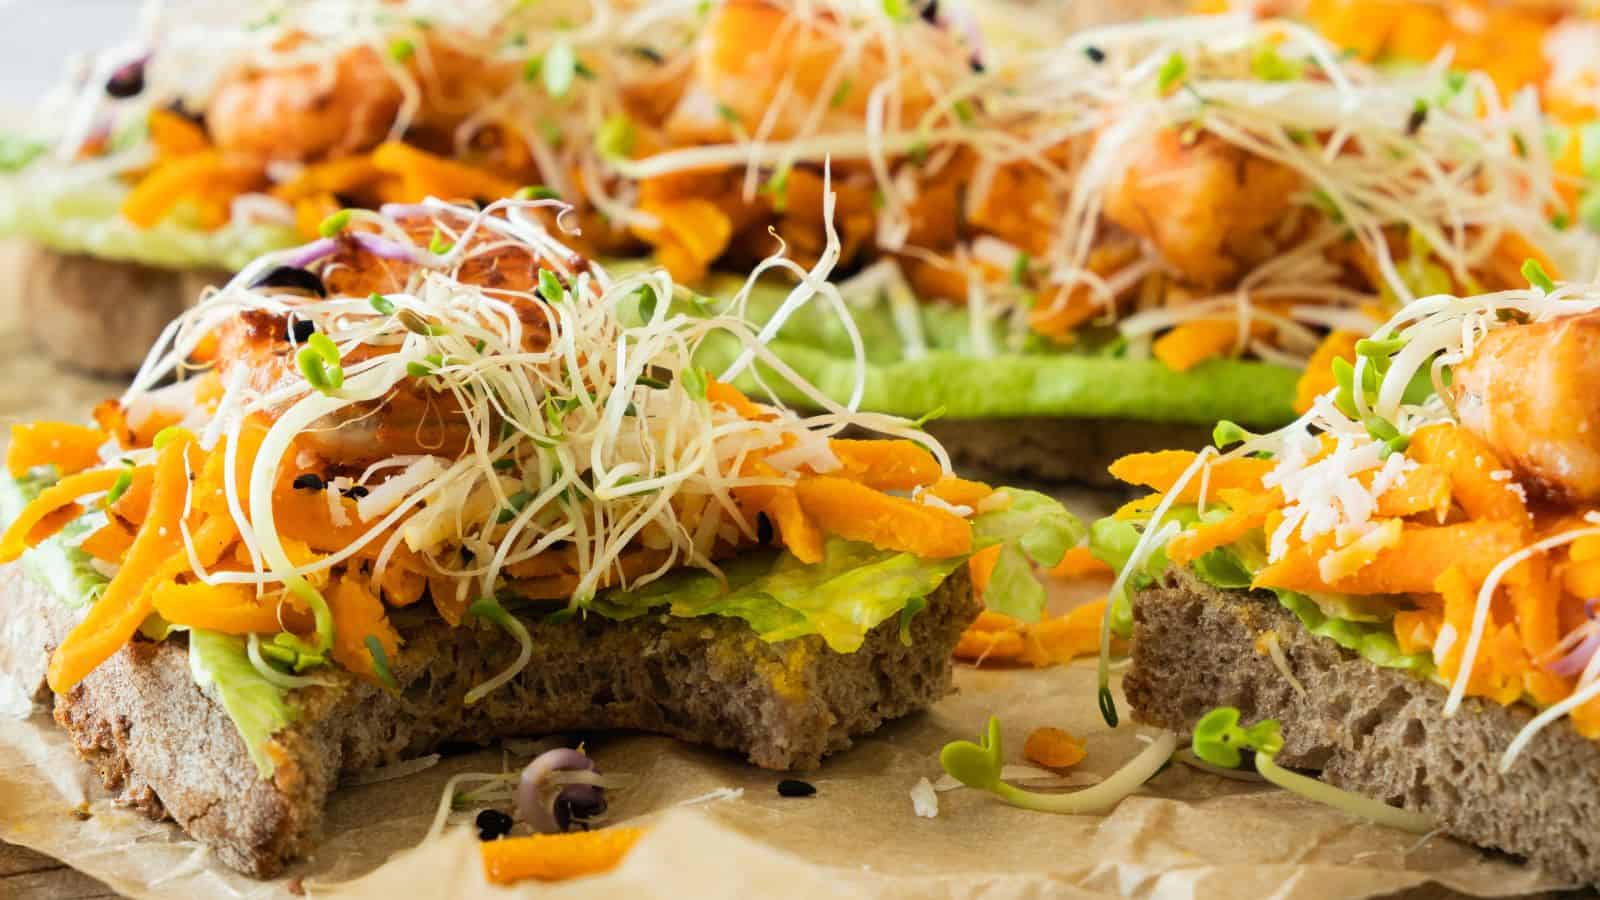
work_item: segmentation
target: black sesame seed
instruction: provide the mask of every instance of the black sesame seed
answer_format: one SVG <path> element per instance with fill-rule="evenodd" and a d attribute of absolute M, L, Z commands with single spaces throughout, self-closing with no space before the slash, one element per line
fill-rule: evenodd
<path fill-rule="evenodd" d="M 293 343 L 300 344 L 305 344 L 316 331 L 315 323 L 304 319 L 296 319 L 290 325 L 286 332 L 287 339 Z"/>
<path fill-rule="evenodd" d="M 938 0 L 929 0 L 923 6 L 921 10 L 921 17 L 927 22 L 931 24 L 937 24 L 939 11 Z"/>
<path fill-rule="evenodd" d="M 1096 64 L 1100 64 L 1104 62 L 1106 58 L 1105 52 L 1099 48 L 1091 45 L 1086 47 L 1084 52 L 1091 62 Z"/>
<path fill-rule="evenodd" d="M 369 489 L 362 485 L 355 485 L 346 489 L 342 492 L 345 497 L 358 500 L 369 495 Z"/>
<path fill-rule="evenodd" d="M 141 59 L 123 65 L 114 70 L 108 79 L 105 86 L 106 93 L 113 98 L 123 99 L 135 96 L 143 91 L 145 84 L 145 62 Z"/>
<path fill-rule="evenodd" d="M 496 809 L 485 809 L 480 812 L 475 820 L 475 824 L 479 831 L 480 840 L 485 841 L 494 840 L 509 834 L 513 826 L 512 817 L 506 813 Z"/>
<path fill-rule="evenodd" d="M 777 788 L 779 795 L 785 797 L 808 797 L 817 794 L 817 788 L 809 782 L 796 779 L 784 779 L 778 783 Z"/>
<path fill-rule="evenodd" d="M 305 473 L 296 477 L 293 482 L 294 489 L 319 491 L 323 490 L 325 485 L 321 477 L 315 473 Z"/>

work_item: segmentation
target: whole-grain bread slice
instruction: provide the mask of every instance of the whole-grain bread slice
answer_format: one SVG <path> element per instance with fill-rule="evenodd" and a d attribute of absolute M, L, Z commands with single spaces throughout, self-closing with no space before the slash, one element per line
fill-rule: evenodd
<path fill-rule="evenodd" d="M 383 766 L 429 752 L 446 743 L 575 731 L 642 729 L 738 752 L 760 767 L 775 769 L 808 769 L 884 722 L 925 708 L 952 691 L 951 654 L 959 635 L 980 611 L 964 566 L 935 591 L 909 625 L 909 641 L 902 641 L 898 617 L 877 625 L 855 653 L 837 654 L 816 636 L 767 644 L 739 619 L 647 615 L 620 623 L 591 616 L 556 624 L 524 618 L 534 640 L 533 658 L 514 680 L 472 708 L 462 702 L 466 691 L 510 665 L 518 646 L 496 628 L 446 628 L 425 616 L 395 618 L 405 642 L 394 672 L 401 689 L 392 694 L 346 675 L 334 687 L 299 691 L 300 715 L 267 748 L 276 763 L 270 779 L 262 779 L 222 707 L 193 683 L 182 639 L 130 643 L 56 703 L 55 717 L 118 799 L 154 817 L 169 816 L 231 866 L 258 877 L 270 877 L 313 847 L 327 796 L 343 773 Z"/>
<path fill-rule="evenodd" d="M 1210 709 L 1225 705 L 1240 708 L 1243 722 L 1271 718 L 1281 722 L 1285 744 L 1277 759 L 1284 765 L 1320 771 L 1324 781 L 1435 817 L 1446 832 L 1469 842 L 1524 857 L 1554 875 L 1600 884 L 1600 798 L 1591 787 L 1600 776 L 1600 747 L 1561 721 L 1539 733 L 1508 772 L 1497 771 L 1503 751 L 1531 717 L 1527 710 L 1469 698 L 1455 716 L 1444 718 L 1445 688 L 1402 671 L 1378 667 L 1327 639 L 1312 634 L 1268 592 L 1218 591 L 1182 571 L 1170 571 L 1160 582 L 1135 594 L 1133 660 L 1123 688 L 1138 720 L 1185 733 Z M 1268 634 L 1273 634 L 1304 693 L 1295 687 L 1263 648 Z"/>
<path fill-rule="evenodd" d="M 1046 482 L 1073 482 L 1099 487 L 1127 487 L 1110 476 L 1108 466 L 1117 459 L 1135 452 L 1186 448 L 1198 450 L 1211 442 L 1210 427 L 1102 418 L 1048 418 L 1040 417 L 973 420 L 933 420 L 926 429 L 944 445 L 960 471 L 972 470 L 1009 477 Z"/>

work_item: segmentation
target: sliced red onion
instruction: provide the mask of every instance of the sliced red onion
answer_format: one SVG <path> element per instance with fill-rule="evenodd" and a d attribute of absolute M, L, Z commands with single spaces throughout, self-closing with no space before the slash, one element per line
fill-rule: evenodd
<path fill-rule="evenodd" d="M 336 240 L 329 238 L 321 238 L 296 249 L 284 261 L 285 265 L 299 268 L 303 268 L 336 252 L 339 246 Z"/>
<path fill-rule="evenodd" d="M 603 788 L 598 785 L 584 784 L 570 784 L 561 788 L 553 803 L 553 814 L 559 831 L 568 831 L 575 827 L 588 831 L 591 821 L 602 815 L 608 810 Z"/>
<path fill-rule="evenodd" d="M 417 248 L 368 232 L 355 232 L 351 238 L 363 249 L 381 258 L 416 263 L 421 263 Z"/>
<path fill-rule="evenodd" d="M 1552 674 L 1563 677 L 1571 677 L 1582 673 L 1600 647 L 1600 628 L 1591 623 L 1585 627 L 1590 630 L 1583 640 L 1568 654 L 1552 662 L 1545 665 L 1545 669 Z"/>
<path fill-rule="evenodd" d="M 561 771 L 592 771 L 595 765 L 590 757 L 574 749 L 563 747 L 547 751 L 531 761 L 522 773 L 514 793 L 517 818 L 527 823 L 540 833 L 559 833 L 571 824 L 576 812 L 593 808 L 598 801 L 602 812 L 604 804 L 603 796 L 596 798 L 581 792 L 568 792 L 573 788 L 600 788 L 590 785 L 567 785 L 556 791 L 550 781 L 552 774 Z M 563 796 L 568 796 L 566 822 L 558 815 L 557 808 Z"/>

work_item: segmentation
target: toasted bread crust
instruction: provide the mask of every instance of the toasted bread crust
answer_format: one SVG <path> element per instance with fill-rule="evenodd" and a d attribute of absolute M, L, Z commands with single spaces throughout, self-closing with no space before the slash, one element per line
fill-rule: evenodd
<path fill-rule="evenodd" d="M 1600 884 L 1600 804 L 1591 787 L 1600 773 L 1600 745 L 1579 735 L 1566 721 L 1542 730 L 1508 773 L 1497 771 L 1502 752 L 1531 717 L 1527 710 L 1469 698 L 1453 718 L 1441 715 L 1447 690 L 1402 671 L 1378 667 L 1326 639 L 1310 634 L 1271 594 L 1216 590 L 1178 570 L 1134 596 L 1133 664 L 1124 681 L 1126 695 L 1139 721 L 1185 733 L 1210 709 L 1224 705 L 1239 707 L 1244 722 L 1273 717 L 1281 723 L 1285 741 L 1279 763 L 1321 771 L 1323 779 L 1343 788 L 1432 815 L 1451 836 L 1526 858 L 1556 876 Z M 1275 634 L 1293 675 L 1307 690 L 1302 696 L 1257 644 L 1268 633 Z"/>
<path fill-rule="evenodd" d="M 429 616 L 395 616 L 406 642 L 394 673 L 402 688 L 394 695 L 344 674 L 334 687 L 299 691 L 300 718 L 268 745 L 277 764 L 271 778 L 263 781 L 222 707 L 194 684 L 182 640 L 130 643 L 56 703 L 56 720 L 121 801 L 154 817 L 169 816 L 235 868 L 258 877 L 271 877 L 312 848 L 327 796 L 341 775 L 422 755 L 445 743 L 564 732 L 622 729 L 651 731 L 731 750 L 768 769 L 806 769 L 887 721 L 925 708 L 951 691 L 951 653 L 960 634 L 980 610 L 964 566 L 933 593 L 911 624 L 911 644 L 901 643 L 897 617 L 878 625 L 855 654 L 836 654 L 815 636 L 774 644 L 761 641 L 742 621 L 724 618 L 683 619 L 654 614 L 619 623 L 594 617 L 556 624 L 524 619 L 534 637 L 534 658 L 516 679 L 473 708 L 462 704 L 464 692 L 511 663 L 517 645 L 494 628 L 445 628 Z"/>
<path fill-rule="evenodd" d="M 15 307 L 20 310 L 32 338 L 55 362 L 96 376 L 124 376 L 136 371 L 166 325 L 199 299 L 204 286 L 226 282 L 225 274 L 207 271 L 178 271 L 60 252 L 28 243 L 6 247 L 7 261 L 20 277 L 12 283 Z"/>

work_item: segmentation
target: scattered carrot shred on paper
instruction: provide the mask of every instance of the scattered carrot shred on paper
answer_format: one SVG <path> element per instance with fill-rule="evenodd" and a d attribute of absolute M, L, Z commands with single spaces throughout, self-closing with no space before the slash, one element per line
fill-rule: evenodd
<path fill-rule="evenodd" d="M 962 634 L 954 653 L 957 659 L 978 664 L 986 662 L 1022 663 L 1040 668 L 1098 653 L 1101 618 L 1105 609 L 1105 599 L 1076 608 L 1065 615 L 1046 618 L 1036 623 L 1028 623 L 997 613 L 986 611 Z"/>
<path fill-rule="evenodd" d="M 1094 557 L 1087 546 L 1079 546 L 1068 550 L 1057 565 L 1048 570 L 1051 576 L 1066 579 L 1085 577 L 1092 575 L 1113 575 L 1111 566 Z"/>
<path fill-rule="evenodd" d="M 593 831 L 556 834 L 539 834 L 482 842 L 479 847 L 486 878 L 493 884 L 506 885 L 529 879 L 556 881 L 604 872 L 613 868 L 624 858 L 644 832 L 639 828 L 611 827 Z"/>
<path fill-rule="evenodd" d="M 1086 749 L 1083 742 L 1071 734 L 1059 728 L 1044 726 L 1034 730 L 1026 739 L 1023 752 L 1026 759 L 1043 767 L 1054 769 L 1068 768 L 1082 761 L 1086 755 Z"/>

